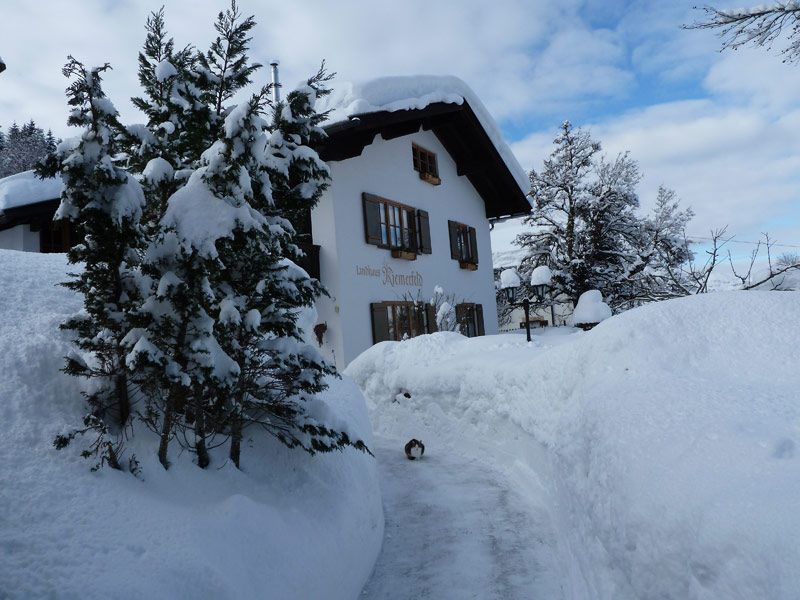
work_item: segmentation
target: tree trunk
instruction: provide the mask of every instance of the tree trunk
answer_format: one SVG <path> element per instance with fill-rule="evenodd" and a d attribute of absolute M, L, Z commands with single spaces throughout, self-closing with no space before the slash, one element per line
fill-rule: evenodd
<path fill-rule="evenodd" d="M 116 396 L 118 408 L 118 422 L 120 427 L 124 429 L 127 424 L 131 414 L 131 408 L 128 388 L 127 375 L 123 370 L 116 378 L 115 385 Z"/>
<path fill-rule="evenodd" d="M 240 466 L 240 458 L 242 434 L 242 422 L 238 416 L 233 419 L 231 433 L 231 441 L 229 458 L 239 470 Z"/>
<path fill-rule="evenodd" d="M 162 424 L 158 454 L 159 461 L 165 469 L 169 469 L 169 463 L 167 457 L 167 453 L 170 439 L 173 427 L 175 406 L 174 392 L 170 390 L 164 412 L 164 418 Z"/>
<path fill-rule="evenodd" d="M 206 443 L 205 416 L 205 410 L 201 405 L 197 411 L 195 426 L 195 450 L 197 454 L 198 462 L 198 466 L 201 468 L 205 468 L 210 464 L 210 460 Z"/>

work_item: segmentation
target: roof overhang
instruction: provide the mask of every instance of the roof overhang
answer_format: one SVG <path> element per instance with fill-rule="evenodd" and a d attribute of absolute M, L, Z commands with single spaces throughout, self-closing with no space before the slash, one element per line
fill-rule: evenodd
<path fill-rule="evenodd" d="M 430 104 L 423 109 L 384 111 L 353 115 L 348 120 L 332 124 L 325 128 L 328 138 L 315 148 L 324 161 L 339 161 L 359 156 L 367 145 L 371 144 L 378 133 L 387 140 L 415 133 L 421 128 L 434 133 L 455 162 L 459 176 L 466 176 L 484 201 L 487 218 L 492 219 L 529 214 L 531 207 L 525 195 L 492 141 L 468 103 L 458 104 L 440 102 Z"/>
<path fill-rule="evenodd" d="M 60 199 L 57 198 L 6 209 L 0 212 L 0 231 L 8 229 L 20 225 L 51 221 L 60 203 Z"/>

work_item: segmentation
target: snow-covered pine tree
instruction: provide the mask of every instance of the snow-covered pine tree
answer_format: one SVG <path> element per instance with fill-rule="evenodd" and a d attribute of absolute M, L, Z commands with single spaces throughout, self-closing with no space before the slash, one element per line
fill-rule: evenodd
<path fill-rule="evenodd" d="M 166 33 L 164 7 L 148 16 L 145 27 L 147 33 L 143 49 L 139 54 L 138 78 L 144 95 L 132 98 L 132 103 L 147 116 L 147 124 L 128 127 L 126 141 L 129 147 L 128 165 L 132 172 L 140 175 L 147 200 L 143 222 L 148 232 L 153 232 L 166 207 L 166 200 L 186 182 L 180 175 L 196 168 L 201 154 L 214 140 L 214 132 L 209 129 L 210 108 L 203 99 L 203 93 L 199 86 L 199 76 L 194 70 L 196 55 L 194 48 L 188 45 L 176 51 L 173 39 Z"/>
<path fill-rule="evenodd" d="M 329 451 L 346 446 L 367 450 L 362 440 L 352 440 L 345 431 L 340 431 L 316 414 L 314 395 L 325 388 L 324 375 L 334 373 L 333 367 L 326 365 L 317 350 L 304 342 L 297 324 L 300 311 L 312 306 L 320 291 L 320 285 L 289 259 L 298 253 L 293 241 L 295 230 L 283 211 L 310 211 L 328 184 L 328 169 L 307 143 L 322 132 L 317 128 L 321 117 L 314 109 L 314 101 L 329 78 L 322 69 L 304 86 L 290 93 L 285 104 L 277 105 L 271 136 L 262 115 L 269 93 L 268 87 L 230 113 L 225 121 L 223 164 L 232 174 L 212 180 L 220 191 L 242 197 L 264 217 L 264 226 L 241 232 L 230 239 L 219 240 L 220 258 L 225 267 L 216 283 L 220 293 L 219 327 L 221 344 L 241 368 L 235 394 L 226 399 L 228 430 L 231 437 L 230 458 L 238 468 L 241 463 L 241 441 L 245 427 L 257 425 L 289 447 L 300 447 L 311 453 Z M 240 169 L 246 169 L 249 178 L 238 177 Z"/>
<path fill-rule="evenodd" d="M 691 285 L 684 276 L 684 266 L 692 260 L 692 254 L 685 232 L 694 212 L 690 209 L 681 210 L 677 195 L 673 190 L 660 185 L 652 213 L 643 219 L 637 235 L 632 240 L 631 254 L 627 261 L 627 271 L 618 284 L 618 295 L 632 306 L 647 302 L 683 296 L 690 293 Z"/>
<path fill-rule="evenodd" d="M 20 128 L 15 122 L 10 128 L 7 135 L 3 135 L 0 145 L 0 178 L 8 176 L 34 168 L 39 161 L 55 150 L 55 140 L 50 132 L 46 133 L 31 120 Z"/>
<path fill-rule="evenodd" d="M 596 288 L 615 310 L 662 294 L 668 288 L 660 278 L 651 276 L 659 269 L 669 268 L 681 253 L 674 236 L 676 223 L 690 216 L 679 212 L 676 204 L 669 213 L 669 201 L 665 200 L 650 221 L 640 218 L 636 213 L 639 203 L 635 187 L 641 178 L 637 164 L 626 152 L 609 161 L 600 155 L 601 146 L 588 133 L 565 122 L 558 137 L 554 140 L 555 148 L 541 171 L 531 171 L 531 194 L 535 202 L 532 214 L 523 221 L 532 228 L 518 236 L 516 242 L 527 251 L 520 270 L 524 280 L 536 266 L 544 264 L 551 268 L 553 290 L 555 297 L 564 297 L 575 303 L 583 292 Z M 523 287 L 522 298 L 530 291 Z"/>
<path fill-rule="evenodd" d="M 218 35 L 205 53 L 198 53 L 196 70 L 202 78 L 206 101 L 210 106 L 215 116 L 215 125 L 220 126 L 224 120 L 226 103 L 240 90 L 250 83 L 252 74 L 263 65 L 251 62 L 247 53 L 251 42 L 250 31 L 257 25 L 253 15 L 243 19 L 235 0 L 231 0 L 230 9 L 220 12 L 214 25 Z"/>
<path fill-rule="evenodd" d="M 327 137 L 320 124 L 327 118 L 327 113 L 318 113 L 315 108 L 318 99 L 330 94 L 331 90 L 326 86 L 336 74 L 327 72 L 324 60 L 316 74 L 307 80 L 306 84 L 291 91 L 284 100 L 274 107 L 271 128 L 272 134 L 269 141 L 271 159 L 269 167 L 272 184 L 274 204 L 272 209 L 291 222 L 296 234 L 295 240 L 310 242 L 310 213 L 329 184 L 330 174 L 327 166 L 312 148 Z"/>
<path fill-rule="evenodd" d="M 137 181 L 112 162 L 115 152 L 115 134 L 121 127 L 117 119 L 117 110 L 102 90 L 102 75 L 110 65 L 89 69 L 71 56 L 62 73 L 73 80 L 67 90 L 68 103 L 71 108 L 68 125 L 84 129 L 80 137 L 61 143 L 39 168 L 40 176 L 61 176 L 64 187 L 55 219 L 71 221 L 84 242 L 72 248 L 68 254 L 69 263 L 83 266 L 65 286 L 84 296 L 84 310 L 68 320 L 62 327 L 75 333 L 77 351 L 68 356 L 65 370 L 68 374 L 92 380 L 85 394 L 90 410 L 84 421 L 85 429 L 56 438 L 56 447 L 63 447 L 79 433 L 94 431 L 98 438 L 83 455 L 100 457 L 100 462 L 119 469 L 120 434 L 129 423 L 131 412 L 128 379 L 124 361 L 125 353 L 121 341 L 128 330 L 127 312 L 137 293 L 136 274 L 133 269 L 137 259 L 136 250 L 142 243 L 139 221 L 144 203 L 143 193 Z M 113 443 L 108 436 L 117 438 Z"/>

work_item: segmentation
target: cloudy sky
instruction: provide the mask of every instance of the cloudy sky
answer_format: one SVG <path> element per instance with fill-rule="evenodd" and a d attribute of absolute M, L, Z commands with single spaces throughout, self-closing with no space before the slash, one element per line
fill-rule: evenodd
<path fill-rule="evenodd" d="M 564 118 L 591 130 L 609 154 L 629 150 L 646 175 L 640 188 L 643 208 L 650 207 L 659 183 L 673 188 L 696 213 L 690 234 L 705 235 L 709 229 L 726 225 L 746 242 L 769 230 L 783 244 L 800 246 L 800 65 L 784 64 L 778 54 L 756 49 L 719 53 L 719 40 L 709 31 L 682 31 L 679 26 L 702 16 L 692 8 L 697 0 L 559 0 L 403 0 L 342 0 L 268 1 L 241 0 L 243 11 L 255 14 L 259 23 L 253 43 L 253 56 L 264 63 L 277 56 L 285 82 L 297 81 L 311 73 L 323 57 L 342 81 L 394 74 L 455 74 L 470 84 L 497 118 L 524 168 L 538 167 L 550 150 L 556 128 Z M 88 63 L 112 62 L 106 88 L 127 123 L 140 120 L 127 99 L 137 93 L 136 62 L 146 14 L 162 5 L 161 0 L 83 0 L 79 2 L 3 0 L 0 16 L 0 52 L 9 68 L 0 78 L 0 125 L 32 119 L 61 136 L 67 135 L 63 77 L 59 71 L 69 53 Z M 177 42 L 205 47 L 212 36 L 212 23 L 223 2 L 171 0 L 166 5 L 168 25 Z M 494 238 L 496 247 L 506 247 L 519 224 L 500 225 Z M 746 253 L 751 246 L 738 244 L 737 253 Z M 732 2 L 720 0 L 714 5 L 727 8 Z"/>

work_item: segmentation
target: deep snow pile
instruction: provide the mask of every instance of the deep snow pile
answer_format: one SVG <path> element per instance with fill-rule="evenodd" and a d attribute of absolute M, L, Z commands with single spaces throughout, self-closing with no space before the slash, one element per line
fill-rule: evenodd
<path fill-rule="evenodd" d="M 57 326 L 81 304 L 77 295 L 55 284 L 66 279 L 65 256 L 0 251 L 0 552 L 0 598 L 58 597 L 63 598 L 352 598 L 357 596 L 373 565 L 382 541 L 383 519 L 374 459 L 354 450 L 313 457 L 261 439 L 248 442 L 256 446 L 246 454 L 242 472 L 225 463 L 224 447 L 205 472 L 195 466 L 188 455 L 175 456 L 174 466 L 166 473 L 151 454 L 155 444 L 149 439 L 131 447 L 143 465 L 143 481 L 109 469 L 90 474 L 91 463 L 78 456 L 80 440 L 61 452 L 51 446 L 55 435 L 77 426 L 83 413 L 75 380 L 59 372 L 68 344 Z M 373 441 L 362 395 L 350 379 L 330 380 L 331 388 L 321 398 L 368 443 Z"/>
<path fill-rule="evenodd" d="M 565 598 L 685 598 L 720 599 L 797 598 L 800 594 L 800 457 L 800 344 L 800 293 L 735 292 L 710 294 L 649 305 L 608 319 L 591 331 L 563 336 L 555 347 L 545 347 L 541 340 L 528 345 L 516 334 L 468 340 L 456 334 L 445 333 L 373 346 L 346 370 L 364 390 L 372 406 L 376 433 L 396 437 L 423 435 L 427 453 L 473 448 L 486 459 L 517 472 L 519 485 L 549 499 L 558 534 Z"/>

